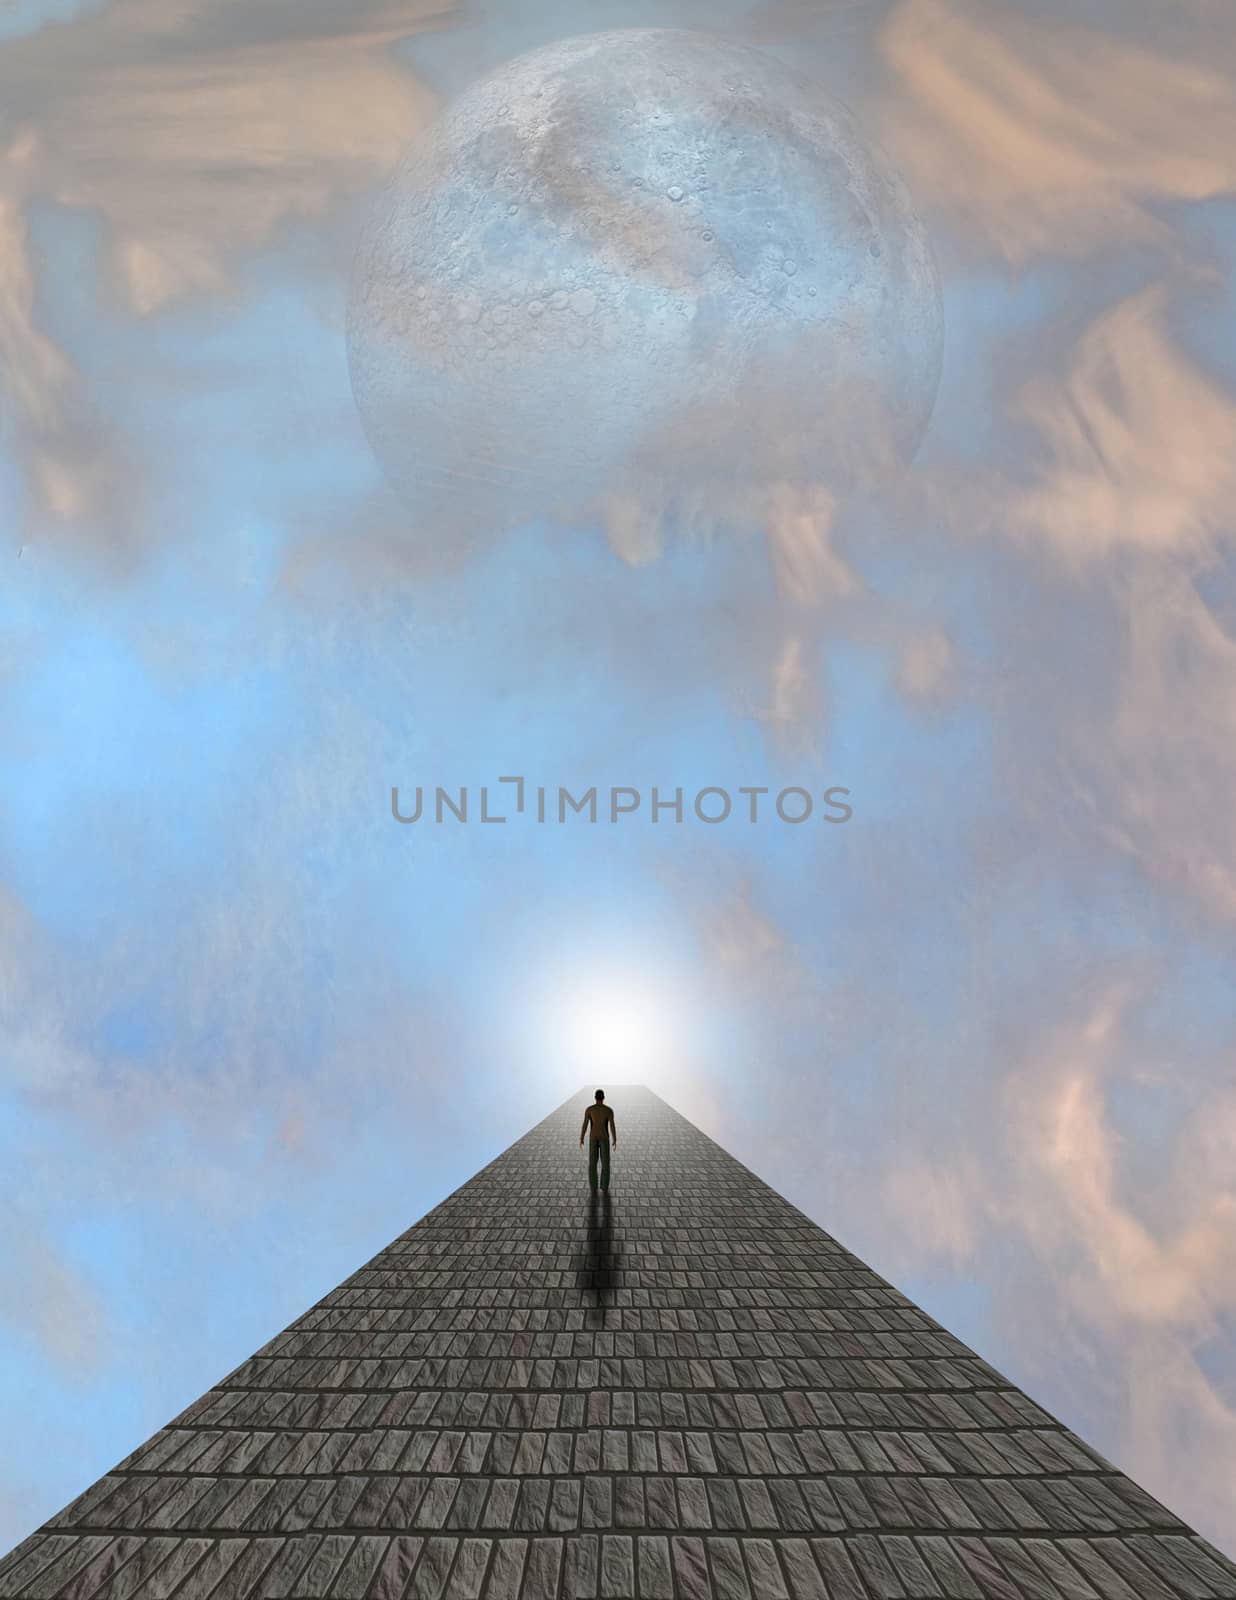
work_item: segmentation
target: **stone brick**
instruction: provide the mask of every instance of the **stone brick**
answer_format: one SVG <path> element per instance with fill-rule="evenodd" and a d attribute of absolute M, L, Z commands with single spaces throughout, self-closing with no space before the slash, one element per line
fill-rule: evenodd
<path fill-rule="evenodd" d="M 1137 1600 L 1136 1592 L 1121 1575 L 1117 1572 L 1103 1559 L 1100 1546 L 1081 1539 L 1064 1538 L 1059 1541 L 1059 1547 L 1086 1576 L 1103 1600 Z"/>
<path fill-rule="evenodd" d="M 847 1541 L 846 1549 L 871 1593 L 881 1600 L 905 1600 L 906 1592 L 882 1540 L 873 1535 L 860 1534 Z"/>
<path fill-rule="evenodd" d="M 828 1591 L 806 1540 L 793 1538 L 779 1541 L 777 1548 L 792 1600 L 828 1600 Z"/>
<path fill-rule="evenodd" d="M 737 1538 L 722 1536 L 710 1536 L 705 1541 L 711 1584 L 710 1593 L 720 1600 L 751 1600 L 751 1591 L 742 1557 L 741 1543 Z"/>
<path fill-rule="evenodd" d="M 743 1540 L 741 1544 L 752 1594 L 759 1600 L 790 1600 L 789 1591 L 778 1560 L 776 1546 L 771 1539 L 752 1538 Z"/>
<path fill-rule="evenodd" d="M 628 1535 L 608 1534 L 601 1537 L 601 1551 L 599 1593 L 601 1600 L 628 1600 L 635 1594 L 634 1555 L 634 1540 Z"/>
<path fill-rule="evenodd" d="M 636 1592 L 641 1600 L 673 1600 L 673 1581 L 668 1539 L 664 1537 L 642 1536 L 636 1540 L 637 1574 Z"/>
<path fill-rule="evenodd" d="M 915 1546 L 930 1569 L 942 1593 L 951 1600 L 983 1600 L 983 1593 L 974 1578 L 944 1537 L 925 1535 L 914 1540 Z"/>

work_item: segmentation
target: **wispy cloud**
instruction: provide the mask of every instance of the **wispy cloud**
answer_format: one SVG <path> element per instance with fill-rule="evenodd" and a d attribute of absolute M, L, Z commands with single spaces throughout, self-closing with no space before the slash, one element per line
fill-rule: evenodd
<path fill-rule="evenodd" d="M 1236 1106 L 1230 1091 L 1197 1095 L 1196 1109 L 1172 1130 L 1171 1158 L 1178 1180 L 1199 1155 L 1206 1169 L 1204 1181 L 1156 1194 L 1139 1193 L 1127 1169 L 1128 1140 L 1114 1125 L 1111 1099 L 1116 1089 L 1137 1083 L 1130 1070 L 1148 1055 L 1130 1039 L 1129 1012 L 1147 997 L 1142 974 L 1114 981 L 1071 1020 L 1046 1028 L 1010 1076 L 1003 1095 L 1008 1127 L 1019 1130 L 1005 1153 L 1012 1179 L 997 1208 L 1005 1226 L 1020 1230 L 1032 1247 L 1036 1273 L 1049 1273 L 1060 1322 L 1073 1321 L 1117 1359 L 1102 1363 L 1106 1376 L 1087 1379 L 1118 1390 L 1113 1414 L 1126 1420 L 1117 1448 L 1133 1474 L 1166 1498 L 1177 1495 L 1218 1526 L 1230 1521 L 1233 1505 L 1228 1464 L 1236 1450 L 1236 1414 L 1201 1367 L 1196 1355 L 1236 1306 Z M 1020 1342 L 1022 1358 L 1042 1368 L 1041 1313 L 1031 1312 L 1036 1284 L 1027 1280 L 1008 1292 L 1006 1336 L 1019 1324 L 1030 1331 Z M 1149 1061 L 1170 1085 L 1179 1075 L 1177 1062 Z M 1187 1417 L 1191 1448 L 1183 1456 L 1174 1442 Z M 1196 1093 L 1199 1063 L 1192 1066 Z"/>
<path fill-rule="evenodd" d="M 417 5 L 276 4 L 256 19 L 234 4 L 214 8 L 193 0 L 122 0 L 104 10 L 6 44 L 0 56 L 5 155 L 0 174 L 0 368 L 32 500 L 29 525 L 102 527 L 111 541 L 131 539 L 133 462 L 117 458 L 118 442 L 65 349 L 40 325 L 29 231 L 30 208 L 49 201 L 101 218 L 106 230 L 106 280 L 97 286 L 140 315 L 150 314 L 188 296 L 233 294 L 239 260 L 266 245 L 290 222 L 322 219 L 331 206 L 367 190 L 393 166 L 406 142 L 432 112 L 436 98 L 390 55 L 394 42 L 446 14 L 433 0 Z"/>
<path fill-rule="evenodd" d="M 15 1218 L 0 1242 L 0 1266 L 11 1283 L 21 1285 L 20 1293 L 5 1295 L 0 1319 L 75 1385 L 107 1370 L 112 1358 L 110 1317 L 96 1286 L 67 1257 L 43 1227 L 36 1210 L 18 1196 L 7 1195 L 6 1213 Z"/>
<path fill-rule="evenodd" d="M 1236 190 L 1236 38 L 1229 12 L 1189 0 L 1173 9 L 1193 25 L 1171 53 L 1120 35 L 1120 16 L 1113 10 L 1111 28 L 1101 31 L 1054 19 L 1032 18 L 1012 6 L 967 0 L 906 0 L 888 18 L 878 43 L 889 79 L 881 110 L 883 137 L 917 192 L 939 221 L 951 224 L 960 247 L 993 252 L 1016 266 L 1048 253 L 1066 259 L 1141 243 L 1171 249 L 1174 235 L 1153 209 L 1157 201 L 1204 199 Z"/>
<path fill-rule="evenodd" d="M 947 697 L 956 666 L 956 650 L 946 631 L 938 626 L 930 626 L 905 636 L 898 653 L 896 679 L 900 691 L 908 700 L 938 703 L 944 701 Z"/>
<path fill-rule="evenodd" d="M 1155 283 L 1100 313 L 1073 344 L 1049 343 L 1036 371 L 1012 380 L 1005 413 L 1022 431 L 1025 448 L 1012 467 L 969 469 L 948 464 L 913 470 L 898 492 L 903 517 L 915 495 L 962 541 L 984 539 L 1007 547 L 1026 563 L 1024 582 L 1045 569 L 1070 586 L 1074 604 L 1087 610 L 1112 644 L 1078 679 L 1046 659 L 1041 641 L 1019 629 L 1002 646 L 1009 676 L 1003 689 L 989 684 L 1004 719 L 1052 724 L 1051 769 L 1011 756 L 1009 777 L 1066 817 L 1100 850 L 1127 856 L 1161 889 L 1186 897 L 1223 921 L 1236 917 L 1236 822 L 1213 798 L 1236 786 L 1236 642 L 1229 618 L 1204 596 L 1208 581 L 1229 571 L 1234 556 L 1231 506 L 1236 500 L 1236 401 L 1170 334 L 1170 286 Z"/>
<path fill-rule="evenodd" d="M 1051 542 L 1059 560 L 1076 568 L 1126 547 L 1193 558 L 1212 556 L 1219 537 L 1231 538 L 1231 509 L 1236 500 L 1236 401 L 1183 351 L 1166 326 L 1171 308 L 1169 286 L 1157 283 L 1117 303 L 1097 318 L 1067 355 L 1064 373 L 1037 373 L 1014 395 L 1009 419 L 1034 431 L 1036 467 L 1030 488 L 1009 498 L 1001 513 L 1011 533 Z"/>
<path fill-rule="evenodd" d="M 758 888 L 748 879 L 739 879 L 714 903 L 697 907 L 702 944 L 722 986 L 749 997 L 769 997 L 801 986 L 804 976 L 799 955 L 794 942 L 760 902 Z"/>
<path fill-rule="evenodd" d="M 1115 664 L 1112 707 L 1105 718 L 1100 711 L 1083 714 L 1070 729 L 1077 788 L 1099 836 L 1110 847 L 1133 858 L 1160 890 L 1192 900 L 1223 925 L 1236 921 L 1236 816 L 1215 798 L 1236 792 L 1236 639 L 1224 629 L 1187 575 L 1139 568 L 1119 587 L 1126 626 L 1119 659 Z"/>
<path fill-rule="evenodd" d="M 1075 317 L 1047 326 L 1031 347 L 1013 345 L 991 363 L 990 402 L 1019 448 L 1005 454 L 1006 465 L 954 461 L 945 452 L 887 481 L 886 494 L 900 522 L 908 527 L 922 510 L 940 517 L 957 537 L 990 539 L 1021 545 L 1036 562 L 1041 553 L 1072 579 L 1091 580 L 1125 557 L 1146 555 L 1197 573 L 1213 567 L 1233 543 L 1230 509 L 1236 484 L 1236 399 L 1217 370 L 1209 370 L 1184 344 L 1177 329 L 1184 314 L 1205 305 L 1213 275 L 1197 267 L 1162 278 L 1116 300 L 1079 324 Z"/>

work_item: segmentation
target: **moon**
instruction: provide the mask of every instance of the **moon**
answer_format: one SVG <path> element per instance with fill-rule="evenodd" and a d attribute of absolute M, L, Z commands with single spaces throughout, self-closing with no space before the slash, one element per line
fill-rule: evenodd
<path fill-rule="evenodd" d="M 767 55 L 719 34 L 636 27 L 568 38 L 523 54 L 471 84 L 415 143 L 381 197 L 357 247 L 349 293 L 346 348 L 359 419 L 380 465 L 425 538 L 464 541 L 544 517 L 577 518 L 608 494 L 658 498 L 681 488 L 723 501 L 771 485 L 821 486 L 842 495 L 913 457 L 931 417 L 943 355 L 940 283 L 929 240 L 900 178 L 847 109 Z"/>

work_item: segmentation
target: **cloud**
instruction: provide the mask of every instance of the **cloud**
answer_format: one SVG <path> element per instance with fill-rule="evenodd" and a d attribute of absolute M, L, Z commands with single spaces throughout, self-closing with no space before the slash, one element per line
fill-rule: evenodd
<path fill-rule="evenodd" d="M 878 111 L 882 137 L 920 201 L 950 227 L 957 240 L 1019 266 L 1046 253 L 1077 258 L 1134 244 L 1171 248 L 1171 227 L 1152 212 L 1156 202 L 1204 199 L 1236 191 L 1236 37 L 1228 13 L 1188 0 L 1178 5 L 1181 35 L 1161 49 L 1110 32 L 1028 16 L 1010 6 L 972 0 L 904 0 L 884 24 L 878 46 L 889 80 Z"/>
<path fill-rule="evenodd" d="M 93 1286 L 68 1261 L 49 1230 L 47 1198 L 57 1190 L 46 1182 L 34 1154 L 34 1141 L 24 1136 L 20 1148 L 8 1140 L 8 1113 L 15 1099 L 46 1106 L 60 1096 L 71 1097 L 89 1082 L 90 1064 L 68 1036 L 59 1012 L 30 972 L 31 954 L 40 945 L 37 926 L 15 897 L 0 887 L 0 1058 L 4 1063 L 0 1097 L 0 1191 L 10 1223 L 0 1241 L 0 1270 L 9 1283 L 22 1285 L 21 1292 L 0 1297 L 0 1317 L 70 1376 L 90 1375 L 109 1358 L 107 1311 Z"/>
<path fill-rule="evenodd" d="M 0 17 L 0 40 L 7 40 L 36 32 L 43 27 L 72 20 L 81 13 L 96 10 L 107 4 L 109 0 L 8 0 L 3 13 Z"/>
<path fill-rule="evenodd" d="M 123 0 L 101 12 L 9 42 L 0 53 L 0 133 L 7 151 L 0 187 L 0 377 L 32 498 L 31 519 L 71 527 L 94 519 L 117 541 L 136 520 L 124 483 L 132 474 L 71 358 L 40 325 L 29 226 L 30 208 L 50 201 L 98 217 L 105 227 L 107 283 L 129 311 L 146 316 L 188 296 L 233 293 L 237 261 L 272 242 L 280 229 L 295 221 L 321 222 L 332 208 L 383 177 L 434 108 L 434 95 L 389 57 L 391 44 L 440 15 L 432 0 L 420 5 L 275 4 L 257 20 L 232 1 L 213 7 L 196 0 Z"/>
<path fill-rule="evenodd" d="M 783 638 L 773 671 L 770 698 L 766 708 L 753 711 L 755 719 L 769 724 L 782 747 L 810 751 L 817 749 L 824 732 L 817 652 L 801 635 L 791 634 Z"/>
<path fill-rule="evenodd" d="M 28 1096 L 33 1103 L 52 1104 L 61 1096 L 70 1099 L 86 1087 L 94 1066 L 69 1035 L 50 983 L 39 980 L 39 968 L 50 958 L 50 948 L 37 922 L 12 892 L 0 885 L 0 1036 L 4 1065 L 3 1088 Z"/>
<path fill-rule="evenodd" d="M 1044 371 L 1030 379 L 1011 401 L 1010 419 L 1037 434 L 1034 453 L 1041 463 L 1030 488 L 1012 496 L 1003 513 L 1006 527 L 1015 536 L 1051 541 L 1060 562 L 1076 568 L 1126 547 L 1192 557 L 1210 555 L 1219 536 L 1231 534 L 1231 509 L 1236 500 L 1236 407 L 1228 393 L 1175 344 L 1167 328 L 1169 288 L 1161 282 L 1128 297 L 1098 317 L 1071 352 L 1064 375 Z"/>
<path fill-rule="evenodd" d="M 736 24 L 735 30 L 755 45 L 765 47 L 787 43 L 802 47 L 805 37 L 822 32 L 834 46 L 840 34 L 869 30 L 886 13 L 895 0 L 757 0 Z"/>
<path fill-rule="evenodd" d="M 991 402 L 1021 439 L 1011 465 L 955 464 L 942 455 L 890 478 L 882 491 L 907 525 L 926 508 L 943 519 L 955 536 L 1016 543 L 1033 555 L 1046 551 L 1056 566 L 1079 580 L 1096 575 L 1118 557 L 1141 554 L 1172 559 L 1196 571 L 1212 565 L 1233 536 L 1230 510 L 1236 490 L 1236 401 L 1222 382 L 1189 353 L 1174 333 L 1171 320 L 1185 308 L 1186 277 L 1175 275 L 1146 286 L 1099 311 L 1080 331 L 1061 325 L 1039 334 L 1030 353 L 1006 350 Z"/>
<path fill-rule="evenodd" d="M 1201 916 L 1215 931 L 1231 927 L 1236 918 L 1236 817 L 1218 798 L 1236 790 L 1236 639 L 1204 597 L 1192 575 L 1143 556 L 1114 572 L 1098 592 L 1083 592 L 1061 603 L 1062 616 L 1009 638 L 1000 681 L 986 691 L 1001 707 L 998 780 L 1045 849 L 1064 854 L 1088 870 L 1125 859 L 1168 904 Z M 1090 626 L 1089 649 L 1076 629 Z"/>
<path fill-rule="evenodd" d="M 1110 847 L 1133 858 L 1159 889 L 1188 896 L 1223 923 L 1236 920 L 1236 815 L 1216 798 L 1236 793 L 1236 639 L 1221 626 L 1188 575 L 1140 567 L 1118 588 L 1124 619 L 1123 649 L 1114 666 L 1111 703 L 1106 712 L 1097 707 L 1076 720 L 1071 731 L 1073 790 L 1098 836 Z"/>
<path fill-rule="evenodd" d="M 923 465 L 889 487 L 888 505 L 905 526 L 926 507 L 960 541 L 985 540 L 1009 553 L 1009 582 L 1038 594 L 1044 581 L 1069 584 L 1053 612 L 1027 601 L 1000 627 L 1002 679 L 973 684 L 998 712 L 1000 727 L 1020 732 L 1003 739 L 1002 781 L 1026 803 L 1055 818 L 1055 845 L 1084 838 L 1088 848 L 1131 859 L 1150 882 L 1224 922 L 1236 918 L 1236 821 L 1213 798 L 1236 788 L 1236 616 L 1212 595 L 1228 580 L 1234 556 L 1231 508 L 1236 501 L 1236 401 L 1172 334 L 1178 280 L 1153 283 L 1104 309 L 1071 341 L 1065 328 L 1038 342 L 1028 374 L 1023 356 L 1009 362 L 1000 410 L 1021 432 L 1021 450 L 1010 466 Z M 898 679 L 904 693 L 925 687 L 934 669 L 948 682 L 947 645 L 925 635 L 916 647 L 905 642 Z M 1107 647 L 1085 649 L 1084 634 Z"/>
<path fill-rule="evenodd" d="M 837 545 L 837 532 L 842 508 L 836 495 L 822 483 L 796 485 L 774 478 L 765 483 L 728 486 L 722 494 L 704 484 L 676 493 L 660 492 L 654 483 L 639 492 L 612 492 L 600 499 L 597 516 L 611 550 L 630 566 L 642 566 L 661 558 L 672 544 L 725 538 L 759 538 L 766 552 L 773 592 L 766 597 L 752 592 L 743 597 L 743 623 L 752 633 L 773 629 L 769 658 L 759 669 L 758 688 L 743 687 L 736 700 L 737 713 L 765 724 L 773 744 L 783 754 L 806 759 L 818 758 L 826 735 L 824 699 L 821 688 L 820 645 L 825 630 L 844 608 L 862 607 L 874 597 Z"/>
<path fill-rule="evenodd" d="M 898 657 L 896 680 L 900 692 L 908 699 L 918 701 L 939 701 L 946 696 L 956 661 L 956 653 L 947 633 L 940 627 L 930 626 L 905 636 Z"/>
<path fill-rule="evenodd" d="M 1037 340 L 1033 355 L 1009 357 L 997 404 L 1021 438 L 1010 465 L 961 465 L 944 460 L 913 467 L 886 492 L 891 515 L 907 528 L 927 509 L 959 542 L 986 541 L 1008 555 L 1008 578 L 1027 598 L 998 625 L 992 596 L 987 630 L 1000 636 L 1001 679 L 967 677 L 970 686 L 991 704 L 1001 730 L 1002 780 L 1025 803 L 1054 818 L 1055 847 L 1082 840 L 1102 858 L 1125 856 L 1158 888 L 1224 922 L 1236 918 L 1236 820 L 1213 798 L 1236 788 L 1236 613 L 1221 602 L 1236 556 L 1231 510 L 1236 501 L 1236 401 L 1172 333 L 1183 281 L 1177 276 L 1144 287 L 1100 311 L 1076 335 L 1064 326 Z M 910 694 L 941 673 L 940 693 L 957 677 L 943 638 L 926 632 L 917 644 L 904 640 L 898 682 Z M 1065 580 L 1052 610 L 1029 598 Z"/>
<path fill-rule="evenodd" d="M 7 1227 L 0 1265 L 8 1283 L 21 1285 L 21 1293 L 5 1295 L 0 1302 L 0 1319 L 33 1343 L 39 1354 L 75 1382 L 105 1371 L 112 1356 L 110 1319 L 104 1302 L 91 1282 L 70 1263 L 53 1238 L 45 1232 L 22 1194 L 6 1195 L 10 1214 L 16 1209 L 21 1224 Z"/>
<path fill-rule="evenodd" d="M 344 8 L 311 7 L 303 21 L 289 7 L 278 8 L 285 27 L 270 37 L 247 37 L 236 7 L 230 6 L 232 29 L 221 29 L 203 4 L 183 5 L 172 30 L 164 0 L 129 0 L 78 26 L 75 50 L 63 40 L 37 40 L 4 56 L 0 80 L 30 73 L 46 87 L 50 101 L 39 116 L 38 188 L 62 204 L 96 210 L 107 222 L 112 268 L 131 309 L 146 314 L 188 293 L 225 291 L 237 255 L 261 247 L 291 218 L 320 218 L 333 202 L 388 171 L 435 107 L 433 94 L 390 57 L 388 48 L 434 14 L 429 6 L 370 5 L 339 27 Z"/>
<path fill-rule="evenodd" d="M 1065 1024 L 1045 1030 L 1009 1076 L 1003 1091 L 1004 1126 L 1018 1131 L 1004 1152 L 1009 1187 L 992 1210 L 1025 1235 L 1062 1308 L 1046 1317 L 1076 1321 L 1105 1355 L 1103 1376 L 1087 1379 L 1118 1391 L 1110 1414 L 1125 1420 L 1119 1453 L 1135 1478 L 1188 1505 L 1216 1526 L 1229 1525 L 1234 1503 L 1227 1466 L 1236 1450 L 1236 1415 L 1197 1361 L 1197 1351 L 1220 1330 L 1236 1302 L 1236 1100 L 1230 1088 L 1199 1094 L 1194 1112 L 1175 1129 L 1172 1195 L 1180 1217 L 1158 1217 L 1154 1200 L 1126 1182 L 1128 1142 L 1112 1125 L 1111 1094 L 1118 1085 L 1136 1081 L 1131 1069 L 1138 1054 L 1130 1037 L 1129 1019 L 1145 985 L 1118 977 Z M 1035 1352 L 1049 1349 L 1034 1280 L 1021 1283 L 1005 1304 L 1006 1334 L 1017 1339 L 1023 1359 L 1044 1365 Z M 1204 1179 L 1190 1186 L 1184 1174 L 1199 1144 L 1206 1151 Z M 1178 1437 L 1187 1425 L 1190 1448 L 1182 1451 Z M 1171 1080 L 1174 1062 L 1161 1063 Z"/>
<path fill-rule="evenodd" d="M 36 503 L 51 517 L 71 524 L 91 512 L 112 517 L 119 529 L 133 500 L 124 489 L 125 466 L 113 431 L 91 403 L 83 381 L 65 352 L 37 326 L 35 277 L 26 211 L 36 190 L 33 168 L 38 142 L 35 132 L 27 127 L 12 137 L 0 160 L 0 391 L 4 394 L 8 441 L 24 471 Z"/>
<path fill-rule="evenodd" d="M 769 537 L 772 562 L 779 590 L 789 605 L 815 609 L 831 598 L 844 598 L 857 593 L 862 585 L 858 577 L 835 549 L 832 538 L 837 508 L 837 498 L 822 484 L 799 490 L 787 484 L 774 484 L 769 491 Z"/>
<path fill-rule="evenodd" d="M 754 995 L 766 995 L 801 981 L 802 973 L 794 944 L 771 916 L 758 903 L 756 892 L 749 878 L 734 883 L 724 899 L 709 906 L 701 915 L 700 928 L 703 945 L 724 986 Z"/>
<path fill-rule="evenodd" d="M 920 1261 L 934 1255 L 954 1270 L 972 1269 L 980 1257 L 985 1223 L 973 1200 L 981 1182 L 973 1155 L 959 1151 L 946 1165 L 925 1151 L 904 1152 L 894 1169 L 885 1174 L 884 1201 L 890 1216 L 895 1219 L 899 1230 L 899 1247 L 905 1256 Z"/>

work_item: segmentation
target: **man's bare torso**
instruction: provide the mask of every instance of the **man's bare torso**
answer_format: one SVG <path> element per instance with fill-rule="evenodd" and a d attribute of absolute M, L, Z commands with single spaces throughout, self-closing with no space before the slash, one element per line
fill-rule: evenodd
<path fill-rule="evenodd" d="M 613 1112 L 609 1106 L 601 1104 L 594 1104 L 586 1109 L 584 1114 L 589 1124 L 589 1132 L 592 1137 L 608 1137 L 609 1131 L 609 1126 L 613 1119 Z"/>

